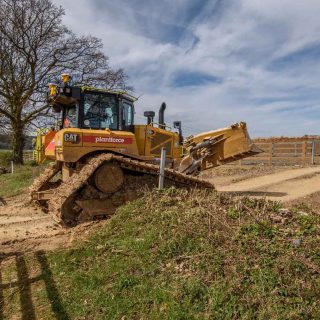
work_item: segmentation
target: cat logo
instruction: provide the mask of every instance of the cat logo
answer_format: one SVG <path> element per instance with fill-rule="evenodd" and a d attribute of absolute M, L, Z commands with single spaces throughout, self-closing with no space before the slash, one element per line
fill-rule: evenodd
<path fill-rule="evenodd" d="M 81 140 L 79 135 L 78 134 L 70 133 L 65 133 L 64 136 L 64 140 L 65 142 L 69 142 L 75 144 L 79 144 Z"/>

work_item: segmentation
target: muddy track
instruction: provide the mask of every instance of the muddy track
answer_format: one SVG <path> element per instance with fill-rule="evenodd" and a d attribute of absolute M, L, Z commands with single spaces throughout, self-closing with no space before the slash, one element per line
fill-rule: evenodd
<path fill-rule="evenodd" d="M 58 173 L 61 168 L 61 164 L 60 164 L 57 162 L 51 162 L 44 171 L 38 178 L 34 180 L 33 184 L 30 186 L 29 190 L 30 194 L 34 193 L 35 192 L 40 191 L 44 188 L 45 188 L 47 182 Z"/>
<path fill-rule="evenodd" d="M 55 222 L 50 215 L 45 213 L 35 206 L 31 206 L 25 194 L 17 197 L 6 199 L 8 203 L 4 206 L 0 206 L 0 258 L 13 253 L 22 253 L 31 252 L 35 250 L 49 250 L 65 248 L 71 245 L 75 239 L 81 239 L 86 237 L 97 228 L 108 222 L 106 221 L 92 222 L 73 228 L 65 228 Z"/>
<path fill-rule="evenodd" d="M 29 246 L 33 247 L 33 242 L 40 242 L 42 238 L 54 236 L 62 230 L 51 218 L 49 215 L 43 213 L 40 209 L 30 205 L 25 197 L 21 196 L 7 199 L 7 204 L 0 207 L 0 235 L 1 253 L 3 254 L 9 252 L 27 250 Z M 28 244 L 25 248 L 24 243 L 27 239 Z"/>

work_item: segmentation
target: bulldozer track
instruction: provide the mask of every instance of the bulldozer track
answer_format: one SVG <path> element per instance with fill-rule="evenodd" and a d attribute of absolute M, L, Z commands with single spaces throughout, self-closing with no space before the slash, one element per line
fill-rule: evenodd
<path fill-rule="evenodd" d="M 154 164 L 147 163 L 112 154 L 103 154 L 90 158 L 79 172 L 75 173 L 65 182 L 55 189 L 52 190 L 52 196 L 48 203 L 48 207 L 49 211 L 58 222 L 64 222 L 63 211 L 64 204 L 80 190 L 83 186 L 87 185 L 89 180 L 100 165 L 106 162 L 115 162 L 122 168 L 130 171 L 144 174 L 155 177 L 159 174 L 159 166 Z M 182 186 L 214 189 L 213 184 L 209 182 L 196 177 L 189 176 L 170 169 L 165 169 L 165 179 Z M 45 172 L 43 174 L 34 184 L 30 190 L 34 193 L 41 190 L 48 180 L 52 178 L 55 172 L 59 171 L 58 165 L 53 165 L 52 168 Z M 37 186 L 39 190 L 35 190 Z"/>
<path fill-rule="evenodd" d="M 44 171 L 38 178 L 34 180 L 33 184 L 31 185 L 29 189 L 30 195 L 31 195 L 36 192 L 41 191 L 46 185 L 50 179 L 58 173 L 61 168 L 61 164 L 57 162 L 53 162 L 48 165 L 48 166 Z"/>

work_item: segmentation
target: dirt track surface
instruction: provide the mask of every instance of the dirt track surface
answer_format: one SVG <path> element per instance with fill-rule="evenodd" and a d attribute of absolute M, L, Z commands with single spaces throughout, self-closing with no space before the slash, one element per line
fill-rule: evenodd
<path fill-rule="evenodd" d="M 282 172 L 249 179 L 235 183 L 217 186 L 217 190 L 225 192 L 230 192 L 241 195 L 264 197 L 271 200 L 279 200 L 286 202 L 301 198 L 320 191 L 320 167 L 312 167 L 308 168 L 304 168 L 287 170 Z"/>
<path fill-rule="evenodd" d="M 0 257 L 15 253 L 24 253 L 36 250 L 50 250 L 69 247 L 76 239 L 84 238 L 99 225 L 105 222 L 83 224 L 75 228 L 65 228 L 56 223 L 49 214 L 45 214 L 39 209 L 29 204 L 25 195 L 20 195 L 22 196 L 6 199 L 6 205 L 0 204 Z"/>

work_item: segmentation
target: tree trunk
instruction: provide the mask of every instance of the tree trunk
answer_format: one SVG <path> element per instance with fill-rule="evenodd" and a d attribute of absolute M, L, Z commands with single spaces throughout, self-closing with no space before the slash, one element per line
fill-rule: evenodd
<path fill-rule="evenodd" d="M 13 152 L 12 156 L 12 160 L 13 160 L 15 164 L 23 164 L 23 150 L 25 142 L 24 134 L 23 125 L 19 123 L 14 123 L 12 126 L 12 131 L 13 129 L 12 136 L 12 152 Z"/>

